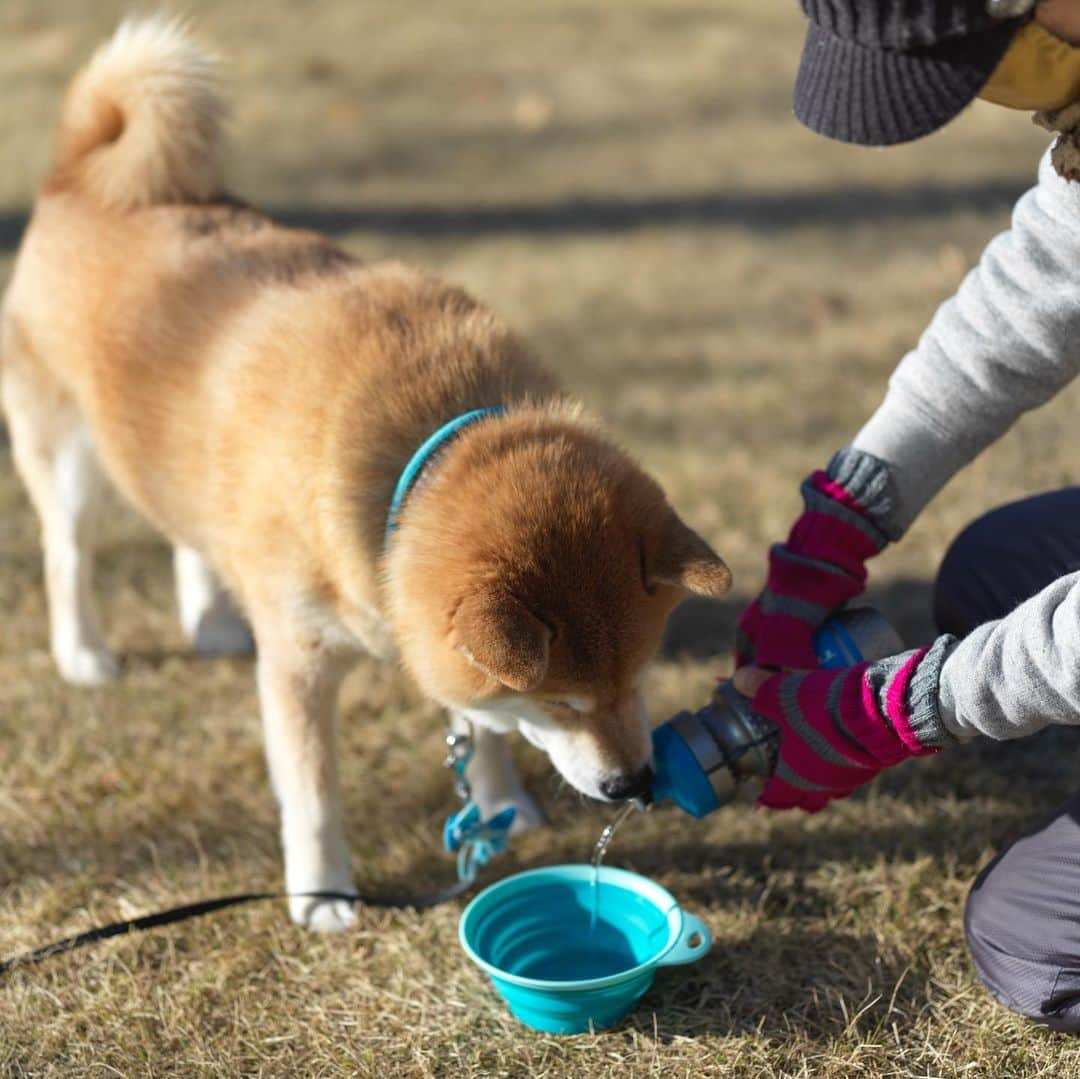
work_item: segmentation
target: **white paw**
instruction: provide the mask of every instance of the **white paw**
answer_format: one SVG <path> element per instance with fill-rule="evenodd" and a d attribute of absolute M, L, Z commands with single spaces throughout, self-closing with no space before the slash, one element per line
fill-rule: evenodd
<path fill-rule="evenodd" d="M 117 678 L 120 672 L 120 666 L 115 657 L 103 647 L 75 646 L 56 650 L 54 654 L 61 676 L 70 684 L 84 686 L 100 686 Z"/>
<path fill-rule="evenodd" d="M 517 810 L 511 828 L 511 834 L 516 835 L 544 827 L 548 822 L 544 812 L 529 792 L 521 788 L 502 798 L 488 800 L 476 797 L 483 818 L 487 819 L 512 806 Z"/>
<path fill-rule="evenodd" d="M 218 609 L 206 612 L 199 620 L 191 636 L 194 648 L 197 653 L 204 656 L 249 655 L 254 652 L 254 639 L 248 624 L 240 617 L 231 611 Z"/>
<path fill-rule="evenodd" d="M 293 896 L 289 901 L 290 916 L 293 922 L 314 931 L 332 933 L 345 931 L 356 925 L 357 917 L 354 904 L 347 901 Z"/>

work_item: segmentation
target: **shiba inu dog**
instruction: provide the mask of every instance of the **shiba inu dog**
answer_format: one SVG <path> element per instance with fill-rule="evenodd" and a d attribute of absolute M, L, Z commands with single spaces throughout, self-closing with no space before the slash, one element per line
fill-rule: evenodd
<path fill-rule="evenodd" d="M 353 879 L 341 816 L 333 737 L 338 687 L 356 656 L 365 651 L 401 662 L 425 693 L 477 731 L 470 780 L 485 814 L 514 804 L 521 827 L 540 822 L 540 814 L 515 775 L 502 737 L 515 729 L 545 751 L 570 783 L 587 795 L 612 801 L 641 794 L 649 786 L 650 734 L 641 697 L 641 671 L 658 646 L 666 618 L 683 593 L 722 595 L 731 581 L 725 564 L 674 512 L 659 487 L 562 396 L 519 338 L 474 298 L 431 275 L 397 263 L 365 265 L 315 233 L 283 228 L 225 194 L 219 165 L 225 107 L 212 62 L 173 23 L 147 18 L 125 23 L 76 78 L 63 107 L 53 165 L 41 189 L 0 314 L 2 396 L 16 464 L 41 521 L 53 653 L 62 676 L 75 683 L 100 684 L 118 673 L 95 616 L 91 586 L 95 498 L 106 479 L 173 544 L 180 617 L 197 650 L 223 652 L 258 644 L 257 680 L 273 786 L 280 804 L 288 890 L 349 890 Z M 294 898 L 293 919 L 318 929 L 343 928 L 354 918 L 348 903 Z M 394 497 L 403 472 L 416 478 Z"/>

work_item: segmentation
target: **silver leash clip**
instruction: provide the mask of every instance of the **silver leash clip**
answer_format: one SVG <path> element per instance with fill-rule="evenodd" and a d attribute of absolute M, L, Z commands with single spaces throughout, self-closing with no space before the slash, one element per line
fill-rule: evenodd
<path fill-rule="evenodd" d="M 447 752 L 443 765 L 454 773 L 455 792 L 464 804 L 457 813 L 450 815 L 444 823 L 443 838 L 445 850 L 456 855 L 459 880 L 474 881 L 479 869 L 497 854 L 507 849 L 509 835 L 516 813 L 514 807 L 508 807 L 489 819 L 483 819 L 478 806 L 473 801 L 466 771 L 475 749 L 471 723 L 466 732 L 448 731 L 445 738 Z"/>
<path fill-rule="evenodd" d="M 466 770 L 474 751 L 470 724 L 468 732 L 460 732 L 448 731 L 445 737 L 447 752 L 443 766 L 454 772 L 455 792 L 462 801 L 468 801 L 471 797 L 471 788 L 466 776 Z"/>

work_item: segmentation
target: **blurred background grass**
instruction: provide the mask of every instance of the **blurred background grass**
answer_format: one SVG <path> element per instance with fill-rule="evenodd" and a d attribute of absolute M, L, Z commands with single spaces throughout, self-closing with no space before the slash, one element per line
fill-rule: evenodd
<path fill-rule="evenodd" d="M 327 230 L 358 255 L 416 260 L 467 286 L 528 334 L 547 361 L 666 486 L 681 512 L 729 559 L 737 582 L 731 601 L 681 610 L 648 687 L 656 720 L 703 699 L 714 676 L 730 669 L 730 636 L 739 608 L 759 586 L 765 549 L 791 523 L 801 477 L 849 439 L 880 398 L 888 375 L 1031 181 L 1046 138 L 1019 115 L 976 106 L 938 136 L 884 153 L 835 145 L 801 130 L 789 113 L 802 24 L 794 2 L 625 0 L 617 6 L 578 0 L 296 2 L 189 4 L 199 35 L 226 59 L 236 108 L 229 168 L 233 190 L 293 222 Z M 1077 755 L 1072 732 L 1058 730 L 1014 746 L 977 746 L 898 769 L 859 796 L 811 820 L 729 808 L 701 824 L 661 811 L 622 830 L 608 860 L 654 875 L 711 924 L 717 947 L 702 965 L 663 975 L 633 1019 L 610 1033 L 558 1040 L 518 1028 L 457 950 L 455 906 L 422 915 L 364 912 L 358 933 L 328 941 L 294 930 L 279 907 L 245 911 L 110 945 L 9 976 L 0 988 L 0 1075 L 241 1075 L 1080 1075 L 1078 1051 L 997 1009 L 976 983 L 963 945 L 960 914 L 968 882 L 1001 842 L 1074 789 Z M 166 549 L 126 512 L 110 519 L 101 573 L 111 643 L 126 657 L 125 679 L 102 692 L 75 691 L 60 684 L 49 661 L 36 526 L 4 447 L 0 456 L 0 956 L 104 920 L 220 891 L 278 884 L 276 818 L 262 760 L 250 663 L 192 660 L 175 627 Z M 365 662 L 347 688 L 342 754 L 349 824 L 361 886 L 422 888 L 446 880 L 436 833 L 453 799 L 440 765 L 440 717 L 396 671 Z M 4 0 L 0 5 L 0 274 L 5 277 L 49 153 L 60 97 L 71 73 L 128 8 L 111 0 Z M 874 564 L 872 596 L 916 644 L 930 636 L 929 584 L 950 536 L 993 503 L 1074 481 L 1073 389 L 1019 426 L 952 484 L 903 541 Z M 555 826 L 516 845 L 513 864 L 583 859 L 607 814 L 559 788 L 545 759 L 523 749 L 522 764 Z"/>

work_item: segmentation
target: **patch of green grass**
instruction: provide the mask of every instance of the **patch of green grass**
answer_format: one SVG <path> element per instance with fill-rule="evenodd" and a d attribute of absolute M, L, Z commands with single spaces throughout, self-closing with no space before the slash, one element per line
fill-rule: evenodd
<path fill-rule="evenodd" d="M 236 107 L 230 168 L 237 192 L 338 235 L 357 254 L 411 258 L 465 284 L 522 328 L 567 384 L 665 484 L 677 506 L 732 563 L 738 588 L 731 602 L 681 611 L 672 636 L 711 658 L 659 660 L 648 690 L 656 720 L 705 698 L 712 678 L 728 670 L 733 620 L 760 582 L 765 548 L 791 523 L 800 477 L 849 439 L 880 398 L 888 373 L 1007 216 L 1010 196 L 1029 182 L 1045 138 L 1020 116 L 977 107 L 932 140 L 881 154 L 830 144 L 799 129 L 788 110 L 802 27 L 794 4 L 519 1 L 500 4 L 222 2 L 192 4 L 203 34 L 229 61 Z M 0 1075 L 523 1076 L 1080 1076 L 1079 1050 L 996 1007 L 975 980 L 962 938 L 961 905 L 976 870 L 1006 838 L 1074 789 L 1078 753 L 1066 730 L 1011 746 L 976 746 L 897 769 L 865 793 L 810 820 L 731 807 L 700 823 L 660 810 L 621 830 L 608 859 L 654 876 L 711 925 L 717 945 L 702 964 L 662 974 L 634 1017 L 608 1033 L 558 1040 L 519 1027 L 457 949 L 457 905 L 421 914 L 364 911 L 357 932 L 329 941 L 297 930 L 273 903 L 107 944 L 10 975 L 0 986 Z M 196 661 L 186 653 L 175 624 L 166 549 L 130 516 L 111 517 L 100 573 L 111 643 L 128 659 L 124 680 L 100 692 L 75 691 L 60 684 L 49 661 L 35 523 L 3 449 L 0 483 L 0 956 L 100 922 L 215 893 L 279 884 L 276 818 L 262 757 L 250 663 Z M 395 670 L 364 662 L 346 688 L 341 760 L 360 885 L 371 888 L 434 887 L 451 873 L 437 846 L 440 818 L 454 803 L 440 760 L 440 717 Z M 115 1 L 9 0 L 0 11 L 5 61 L 0 67 L 0 236 L 9 247 L 44 169 L 64 82 L 125 8 Z M 1075 480 L 1071 436 L 1077 396 L 1071 391 L 1020 425 L 950 486 L 904 541 L 875 564 L 872 595 L 916 642 L 929 636 L 929 583 L 950 536 L 993 503 Z M 505 867 L 584 858 L 607 814 L 559 787 L 546 760 L 523 748 L 520 763 L 555 823 L 518 843 Z"/>

